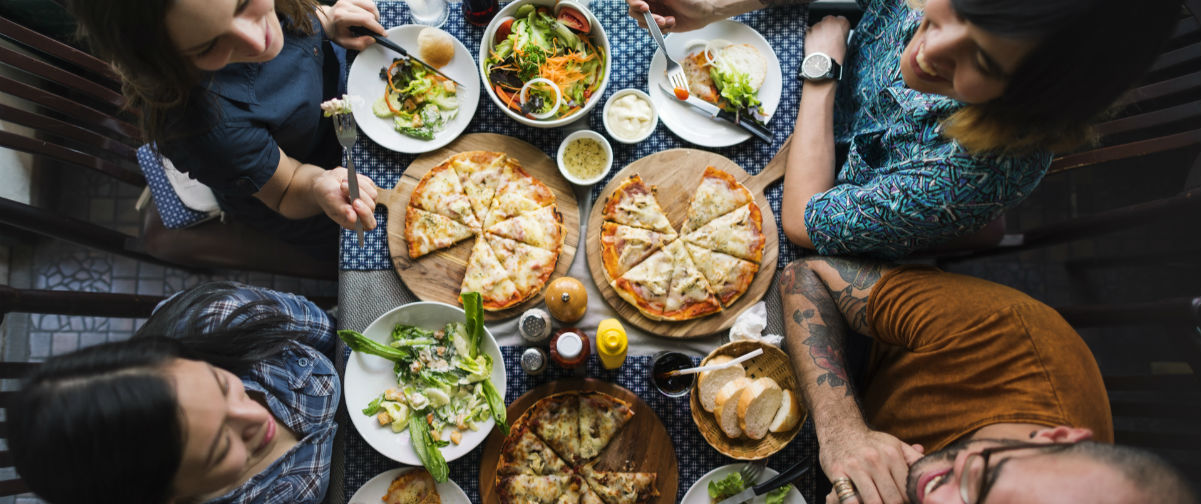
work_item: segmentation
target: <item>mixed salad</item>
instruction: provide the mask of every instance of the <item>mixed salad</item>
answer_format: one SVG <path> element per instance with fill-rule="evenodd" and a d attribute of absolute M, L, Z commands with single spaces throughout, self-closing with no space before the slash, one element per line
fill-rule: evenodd
<path fill-rule="evenodd" d="M 462 295 L 467 319 L 463 322 L 453 322 L 434 329 L 399 324 L 392 330 L 389 344 L 382 344 L 355 331 L 343 330 L 338 332 L 339 337 L 353 350 L 387 358 L 393 361 L 397 387 L 386 390 L 368 404 L 361 413 L 375 417 L 380 425 L 398 433 L 408 430 L 418 457 L 437 482 L 446 482 L 449 468 L 439 449 L 452 443 L 459 444 L 463 431 L 479 429 L 481 423 L 491 417 L 507 436 L 508 430 L 504 400 L 490 380 L 493 363 L 491 357 L 480 348 L 484 332 L 481 296 L 473 292 Z"/>
<path fill-rule="evenodd" d="M 393 118 L 395 130 L 410 137 L 430 141 L 458 112 L 457 86 L 454 82 L 439 75 L 423 65 L 407 58 L 395 58 L 389 66 L 380 70 L 380 78 L 386 82 L 383 96 L 373 104 L 372 111 L 379 118 Z"/>
<path fill-rule="evenodd" d="M 492 46 L 484 66 L 488 82 L 497 96 L 507 106 L 531 119 L 550 120 L 568 117 L 580 110 L 601 85 L 606 63 L 606 54 L 589 39 L 592 27 L 586 15 L 571 6 L 559 5 L 557 15 L 552 16 L 548 7 L 526 4 L 516 9 L 514 18 L 506 19 L 497 26 Z"/>
<path fill-rule="evenodd" d="M 733 472 L 719 480 L 711 480 L 708 484 L 708 494 L 713 502 L 718 502 L 724 499 L 732 496 L 746 489 L 747 485 L 743 480 L 739 472 Z M 792 485 L 785 485 L 768 492 L 765 496 L 765 504 L 782 504 L 785 500 L 787 494 L 792 489 Z"/>

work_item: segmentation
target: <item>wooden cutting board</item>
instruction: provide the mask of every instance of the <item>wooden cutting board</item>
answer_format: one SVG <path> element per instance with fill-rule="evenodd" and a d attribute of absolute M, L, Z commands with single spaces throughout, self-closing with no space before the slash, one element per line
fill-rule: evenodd
<path fill-rule="evenodd" d="M 567 273 L 578 247 L 580 224 L 579 208 L 571 184 L 561 176 L 555 162 L 538 148 L 517 138 L 492 133 L 476 133 L 464 135 L 442 148 L 423 155 L 414 160 L 404 172 L 394 189 L 379 191 L 378 202 L 388 209 L 387 237 L 392 261 L 398 274 L 407 287 L 422 301 L 437 301 L 460 306 L 458 298 L 468 259 L 474 242 L 473 238 L 414 260 L 409 258 L 407 242 L 404 237 L 405 212 L 411 193 L 424 175 L 452 155 L 462 152 L 478 150 L 503 152 L 517 159 L 525 171 L 550 187 L 556 198 L 556 205 L 563 218 L 565 239 L 556 267 L 548 282 Z M 485 313 L 486 320 L 497 320 L 514 316 L 543 301 L 543 291 L 524 302 L 506 310 Z"/>
<path fill-rule="evenodd" d="M 635 414 L 598 457 L 597 470 L 607 470 L 658 473 L 656 484 L 660 495 L 655 504 L 670 504 L 675 502 L 678 490 L 678 465 L 673 445 L 662 422 L 652 409 L 633 392 L 616 384 L 596 379 L 586 378 L 559 380 L 541 385 L 525 393 L 507 407 L 507 417 L 512 424 L 537 401 L 552 394 L 569 391 L 598 391 L 609 394 L 629 402 Z M 499 429 L 493 429 L 485 441 L 480 464 L 480 493 L 483 504 L 499 504 L 499 499 L 495 487 L 495 475 L 504 438 Z"/>
<path fill-rule="evenodd" d="M 599 291 L 607 302 L 622 318 L 641 329 L 660 336 L 685 338 L 705 336 L 729 328 L 738 314 L 760 300 L 767 290 L 775 274 L 779 248 L 777 226 L 773 211 L 764 193 L 765 187 L 784 176 L 787 149 L 782 150 L 758 175 L 750 175 L 730 159 L 715 153 L 693 149 L 672 149 L 647 156 L 632 163 L 617 173 L 603 190 L 592 208 L 588 221 L 589 234 L 586 241 L 587 258 L 591 275 Z M 638 174 L 646 184 L 657 187 L 656 197 L 676 232 L 681 229 L 686 218 L 689 203 L 707 166 L 713 166 L 729 173 L 749 189 L 762 213 L 762 228 L 766 241 L 760 268 L 747 291 L 737 302 L 718 313 L 693 320 L 676 322 L 654 320 L 644 316 L 633 306 L 620 297 L 606 279 L 600 249 L 600 231 L 603 221 L 604 204 L 615 189 L 630 175 Z"/>

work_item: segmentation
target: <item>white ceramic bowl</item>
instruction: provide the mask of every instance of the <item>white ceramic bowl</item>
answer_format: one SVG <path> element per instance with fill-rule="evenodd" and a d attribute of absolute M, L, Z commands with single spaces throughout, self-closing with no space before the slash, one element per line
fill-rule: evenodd
<path fill-rule="evenodd" d="M 563 177 L 574 184 L 584 186 L 595 184 L 604 178 L 612 168 L 613 160 L 613 151 L 611 146 L 604 136 L 592 130 L 580 130 L 570 134 L 561 142 L 557 152 L 556 159 L 559 170 Z M 597 141 L 601 146 L 606 156 L 606 160 L 604 166 L 598 175 L 589 179 L 581 179 L 570 174 L 566 169 L 564 163 L 564 155 L 567 145 L 577 138 L 588 138 Z"/>
<path fill-rule="evenodd" d="M 603 110 L 603 123 L 605 128 L 613 139 L 619 142 L 627 144 L 633 144 L 638 143 L 646 139 L 654 132 L 658 125 L 659 119 L 658 112 L 649 95 L 641 90 L 630 88 L 626 88 L 616 92 L 607 100 Z M 611 125 L 610 111 L 616 100 L 631 94 L 638 96 L 645 101 L 651 111 L 651 116 L 650 127 L 642 134 L 636 137 L 628 138 L 620 136 L 616 133 Z"/>
<path fill-rule="evenodd" d="M 418 466 L 422 465 L 412 445 L 409 432 L 393 433 L 389 426 L 380 426 L 374 417 L 362 414 L 361 410 L 384 391 L 397 386 L 392 361 L 382 357 L 352 351 L 346 363 L 343 396 L 353 424 L 365 441 L 380 453 L 400 463 Z M 362 332 L 365 336 L 385 344 L 390 341 L 392 328 L 397 324 L 413 325 L 429 329 L 439 329 L 449 322 L 465 322 L 465 311 L 459 307 L 437 302 L 415 302 L 395 308 L 377 318 Z M 495 424 L 494 418 L 481 422 L 479 431 L 463 431 L 460 445 L 451 444 L 441 449 L 444 457 L 448 462 L 467 454 L 484 441 Z M 505 361 L 493 336 L 485 326 L 485 335 L 479 346 L 493 359 L 491 381 L 502 398 L 506 391 L 506 378 Z"/>
<path fill-rule="evenodd" d="M 610 80 L 611 64 L 611 54 L 609 40 L 604 28 L 590 10 L 586 7 L 568 0 L 518 0 L 508 4 L 501 9 L 485 29 L 481 42 L 478 59 L 480 74 L 486 92 L 496 106 L 507 115 L 522 124 L 543 128 L 558 127 L 586 117 L 589 111 L 599 103 Z M 587 100 L 583 108 L 564 118 L 542 120 L 532 119 L 509 108 L 498 96 L 490 83 L 485 64 L 492 46 L 496 29 L 503 20 L 511 18 L 516 10 L 525 4 L 531 4 L 555 9 L 556 5 L 571 6 L 585 15 L 592 27 L 589 37 L 593 44 L 603 50 L 605 60 L 601 83 L 594 93 Z"/>

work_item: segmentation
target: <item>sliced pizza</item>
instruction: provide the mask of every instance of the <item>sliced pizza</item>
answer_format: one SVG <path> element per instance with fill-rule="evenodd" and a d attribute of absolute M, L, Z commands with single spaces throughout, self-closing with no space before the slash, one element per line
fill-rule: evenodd
<path fill-rule="evenodd" d="M 561 474 L 539 475 L 519 474 L 500 477 L 496 489 L 500 502 L 507 504 L 557 504 L 571 502 L 578 502 L 578 493 L 575 501 L 564 499 L 564 490 L 574 485 L 578 487 L 576 481 L 579 477 L 570 473 L 559 473 Z"/>
<path fill-rule="evenodd" d="M 583 393 L 579 396 L 579 419 L 580 455 L 585 460 L 593 458 L 600 454 L 609 443 L 617 432 L 633 417 L 634 413 L 627 402 L 607 394 L 599 392 Z"/>
<path fill-rule="evenodd" d="M 408 246 L 409 257 L 415 259 L 436 250 L 451 246 L 476 234 L 472 229 L 446 216 L 407 206 L 405 224 L 405 239 Z"/>
<path fill-rule="evenodd" d="M 668 252 L 672 255 L 674 265 L 670 287 L 662 316 L 663 320 L 686 320 L 702 317 L 721 311 L 722 306 L 711 290 L 708 282 L 692 261 L 683 241 L 678 240 L 667 246 Z"/>
<path fill-rule="evenodd" d="M 444 215 L 453 219 L 473 229 L 479 229 L 481 225 L 474 212 L 471 204 L 449 162 L 445 162 L 433 168 L 423 176 L 410 196 L 409 206 Z"/>
<path fill-rule="evenodd" d="M 505 185 L 497 191 L 487 215 L 483 220 L 485 228 L 490 227 L 496 223 L 510 218 L 520 214 L 534 211 L 540 208 L 554 204 L 556 199 L 550 188 L 535 178 L 521 171 L 511 175 Z"/>
<path fill-rule="evenodd" d="M 620 224 L 652 230 L 670 236 L 673 240 L 677 234 L 655 197 L 654 191 L 644 184 L 640 176 L 635 174 L 626 179 L 615 189 L 606 202 L 603 211 L 605 220 Z"/>
<path fill-rule="evenodd" d="M 588 484 L 600 497 L 607 504 L 627 504 L 646 503 L 659 496 L 656 486 L 657 474 L 641 472 L 618 472 L 600 471 L 594 470 L 595 462 L 582 466 L 580 470 Z"/>
<path fill-rule="evenodd" d="M 535 408 L 528 421 L 534 432 L 552 448 L 563 459 L 574 466 L 582 461 L 579 455 L 579 419 L 578 415 L 579 409 L 578 395 L 574 393 L 563 393 L 544 398 L 536 403 Z"/>
<path fill-rule="evenodd" d="M 746 292 L 759 269 L 759 264 L 689 243 L 687 248 L 693 262 L 709 283 L 711 289 L 724 307 L 729 307 Z"/>
<path fill-rule="evenodd" d="M 665 248 L 656 252 L 620 277 L 610 283 L 613 289 L 624 299 L 636 307 L 643 315 L 656 320 L 661 319 L 670 289 L 671 277 L 674 267 L 674 258 Z"/>
<path fill-rule="evenodd" d="M 490 206 L 496 190 L 504 184 L 507 174 L 517 163 L 502 152 L 474 151 L 460 153 L 450 157 L 447 162 L 454 170 L 477 218 L 482 223 Z"/>
<path fill-rule="evenodd" d="M 521 301 L 518 290 L 508 274 L 482 236 L 476 238 L 476 240 L 467 263 L 466 272 L 461 284 L 461 293 L 476 291 L 481 294 L 483 309 L 491 311 L 501 310 L 512 306 Z"/>
<path fill-rule="evenodd" d="M 498 477 L 518 474 L 537 475 L 548 475 L 560 473 L 570 473 L 570 470 L 563 460 L 538 438 L 530 428 L 526 427 L 518 431 L 511 432 L 503 443 L 497 469 Z"/>
<path fill-rule="evenodd" d="M 727 213 L 737 209 L 753 201 L 753 197 L 749 189 L 739 182 L 729 173 L 709 165 L 703 174 L 701 182 L 690 202 L 686 219 L 680 233 L 686 234 Z"/>
<path fill-rule="evenodd" d="M 522 300 L 527 299 L 540 291 L 556 268 L 558 257 L 557 253 L 486 232 L 485 239 L 514 284 Z"/>
<path fill-rule="evenodd" d="M 565 237 L 562 222 L 562 215 L 552 206 L 546 206 L 533 211 L 521 214 L 507 220 L 501 221 L 486 229 L 493 234 L 552 251 L 557 255 L 560 250 Z"/>
<path fill-rule="evenodd" d="M 683 240 L 701 247 L 721 252 L 757 263 L 762 259 L 766 238 L 762 231 L 762 217 L 758 206 L 752 202 L 713 220 L 688 234 L 684 235 Z"/>
<path fill-rule="evenodd" d="M 602 226 L 601 237 L 601 244 L 602 262 L 604 266 L 607 279 L 611 281 L 621 276 L 672 240 L 672 236 L 648 229 L 634 227 L 605 221 Z"/>

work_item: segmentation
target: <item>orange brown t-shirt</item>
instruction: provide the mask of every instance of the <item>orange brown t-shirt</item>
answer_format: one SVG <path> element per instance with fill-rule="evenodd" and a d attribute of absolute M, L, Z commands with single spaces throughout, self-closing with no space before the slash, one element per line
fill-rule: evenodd
<path fill-rule="evenodd" d="M 1096 441 L 1113 442 L 1112 416 L 1100 371 L 1086 343 L 1054 309 L 1014 289 L 980 279 L 945 272 L 926 266 L 903 266 L 886 272 L 875 286 L 868 303 L 868 319 L 876 338 L 861 394 L 864 413 L 870 425 L 910 443 L 921 443 L 928 454 L 986 425 L 1011 422 L 1091 428 Z"/>

